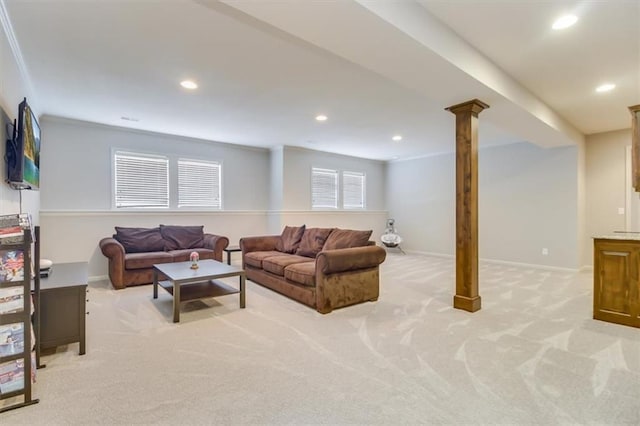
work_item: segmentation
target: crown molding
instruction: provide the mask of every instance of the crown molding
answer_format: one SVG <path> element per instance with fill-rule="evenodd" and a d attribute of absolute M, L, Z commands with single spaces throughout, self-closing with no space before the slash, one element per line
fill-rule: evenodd
<path fill-rule="evenodd" d="M 17 65 L 18 70 L 26 88 L 27 94 L 30 99 L 30 104 L 33 105 L 38 106 L 37 98 L 33 86 L 32 81 L 18 43 L 6 6 L 5 0 L 0 0 L 0 23 L 3 29 Z"/>

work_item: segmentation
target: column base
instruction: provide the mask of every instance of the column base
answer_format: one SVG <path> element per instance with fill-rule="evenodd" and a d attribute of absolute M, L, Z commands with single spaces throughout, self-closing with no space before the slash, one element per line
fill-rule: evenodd
<path fill-rule="evenodd" d="M 481 296 L 469 297 L 458 295 L 454 295 L 453 303 L 453 307 L 457 309 L 461 309 L 470 312 L 475 312 L 481 309 Z"/>

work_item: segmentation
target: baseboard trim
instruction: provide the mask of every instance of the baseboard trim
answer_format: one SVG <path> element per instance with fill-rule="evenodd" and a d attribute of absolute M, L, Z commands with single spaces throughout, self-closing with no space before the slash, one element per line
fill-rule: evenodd
<path fill-rule="evenodd" d="M 535 264 L 519 262 L 508 261 L 493 259 L 485 259 L 481 258 L 479 261 L 492 264 L 497 264 L 509 266 L 515 266 L 527 268 L 541 269 L 546 270 L 564 272 L 579 272 L 579 268 L 572 268 L 552 266 L 550 265 Z"/>
<path fill-rule="evenodd" d="M 404 252 L 408 254 L 413 254 L 429 256 L 447 258 L 452 259 L 456 257 L 452 254 L 443 253 L 435 252 L 431 252 L 415 250 L 407 250 L 403 249 Z"/>
<path fill-rule="evenodd" d="M 88 282 L 94 282 L 107 280 L 109 279 L 108 275 L 103 275 L 99 276 L 92 276 L 88 277 Z"/>
<path fill-rule="evenodd" d="M 588 266 L 585 266 L 578 268 L 572 268 L 552 266 L 550 265 L 535 264 L 520 262 L 509 261 L 494 259 L 480 258 L 479 261 L 484 263 L 504 265 L 547 270 L 563 272 L 579 272 Z M 413 250 L 403 250 L 408 254 L 412 254 L 446 258 L 451 259 L 455 259 L 455 255 L 451 254 Z"/>

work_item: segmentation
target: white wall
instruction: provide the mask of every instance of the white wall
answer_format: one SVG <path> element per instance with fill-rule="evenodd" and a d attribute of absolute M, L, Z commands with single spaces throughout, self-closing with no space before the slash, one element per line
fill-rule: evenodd
<path fill-rule="evenodd" d="M 581 267 L 585 267 L 589 265 L 590 252 L 587 249 L 586 245 L 592 241 L 587 235 L 587 189 L 586 185 L 587 177 L 586 148 L 586 140 L 577 144 L 578 152 L 577 190 L 577 212 L 578 234 L 578 259 Z"/>
<path fill-rule="evenodd" d="M 138 131 L 45 116 L 41 121 L 46 140 L 42 147 L 41 193 L 42 197 L 41 226 L 42 256 L 55 262 L 88 261 L 90 276 L 106 276 L 107 262 L 99 251 L 98 243 L 101 238 L 112 235 L 116 226 L 133 226 L 152 227 L 161 224 L 203 224 L 206 232 L 228 236 L 232 245 L 236 245 L 242 236 L 265 233 L 269 193 L 269 150 Z M 111 155 L 114 148 L 121 148 L 133 151 L 164 154 L 173 157 L 182 156 L 221 161 L 223 169 L 223 211 L 115 211 L 112 207 Z"/>
<path fill-rule="evenodd" d="M 444 154 L 406 161 L 392 162 L 387 165 L 387 204 L 390 217 L 394 218 L 397 233 L 403 238 L 402 247 L 407 250 L 454 255 L 455 251 L 455 154 Z"/>
<path fill-rule="evenodd" d="M 593 265 L 593 243 L 591 238 L 596 235 L 605 235 L 615 231 L 623 231 L 626 227 L 626 214 L 631 214 L 630 206 L 626 206 L 626 176 L 625 164 L 627 147 L 631 145 L 631 129 L 601 133 L 587 136 L 586 145 L 586 202 L 587 206 L 586 225 L 586 237 L 584 243 L 584 255 L 583 264 Z M 619 214 L 618 208 L 625 208 L 625 214 Z M 632 230 L 639 231 L 640 230 L 632 226 Z"/>
<path fill-rule="evenodd" d="M 48 142 L 42 146 L 42 210 L 112 210 L 112 149 L 122 149 L 137 152 L 164 154 L 172 158 L 182 157 L 221 161 L 223 172 L 222 184 L 223 206 L 225 210 L 264 210 L 268 209 L 269 187 L 269 150 L 133 130 L 46 116 L 40 121 Z"/>
<path fill-rule="evenodd" d="M 386 168 L 385 162 L 340 155 L 296 147 L 285 146 L 283 153 L 283 174 L 282 211 L 277 213 L 280 219 L 270 231 L 275 233 L 285 225 L 298 225 L 305 224 L 310 227 L 337 227 L 363 230 L 368 229 L 373 229 L 372 239 L 378 240 L 384 229 L 387 215 L 385 204 Z M 346 210 L 326 211 L 311 210 L 311 171 L 314 167 L 345 171 L 364 172 L 366 176 L 366 211 L 350 211 Z"/>
<path fill-rule="evenodd" d="M 479 151 L 479 187 L 480 257 L 484 258 L 568 268 L 577 268 L 581 266 L 578 255 L 578 150 L 577 146 L 547 149 L 526 143 L 519 143 L 497 148 L 489 148 Z M 542 248 L 548 248 L 549 255 L 542 255 Z"/>
<path fill-rule="evenodd" d="M 283 202 L 284 174 L 284 147 L 280 146 L 272 149 L 270 155 L 270 196 L 269 207 L 270 213 L 268 217 L 268 233 L 277 233 L 277 229 L 281 229 L 282 224 L 279 212 L 282 210 Z"/>
<path fill-rule="evenodd" d="M 386 166 L 384 162 L 334 154 L 295 147 L 284 147 L 284 175 L 283 210 L 311 210 L 311 170 L 315 167 L 343 171 L 364 172 L 366 176 L 366 204 L 367 210 L 385 210 L 385 192 Z"/>
<path fill-rule="evenodd" d="M 272 149 L 270 153 L 270 187 L 269 210 L 276 211 L 282 210 L 283 206 L 284 170 L 284 147 L 280 146 Z"/>
<path fill-rule="evenodd" d="M 544 149 L 525 142 L 506 146 L 485 148 L 479 151 L 479 252 L 480 258 L 557 267 L 578 268 L 577 176 L 578 152 L 576 147 Z M 409 250 L 453 255 L 455 251 L 455 154 L 451 153 L 407 161 L 389 163 L 387 199 L 390 216 L 395 218 L 398 232 L 404 239 L 403 248 Z M 549 250 L 548 257 L 541 254 L 543 246 Z"/>

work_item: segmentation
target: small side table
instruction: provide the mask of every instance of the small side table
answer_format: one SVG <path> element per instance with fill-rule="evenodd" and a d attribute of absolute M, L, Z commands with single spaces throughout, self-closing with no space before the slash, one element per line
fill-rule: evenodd
<path fill-rule="evenodd" d="M 230 265 L 231 263 L 231 253 L 236 252 L 240 252 L 241 250 L 242 249 L 238 246 L 229 246 L 222 250 L 227 253 L 226 254 L 227 260 L 227 264 Z"/>
<path fill-rule="evenodd" d="M 84 355 L 86 351 L 86 340 L 85 327 L 88 272 L 88 262 L 78 262 L 76 263 L 64 263 L 54 264 L 49 276 L 40 279 L 40 312 L 39 349 L 46 349 L 61 345 L 79 342 L 79 355 Z"/>

